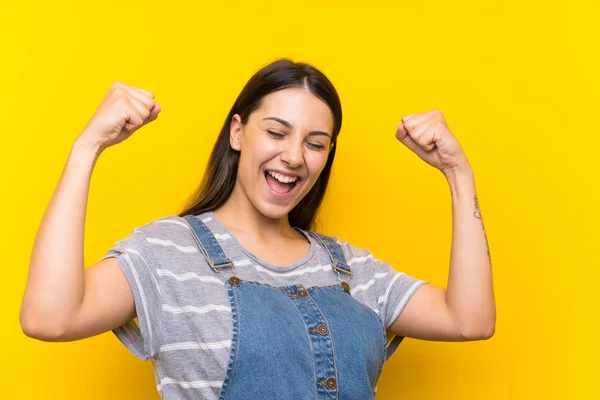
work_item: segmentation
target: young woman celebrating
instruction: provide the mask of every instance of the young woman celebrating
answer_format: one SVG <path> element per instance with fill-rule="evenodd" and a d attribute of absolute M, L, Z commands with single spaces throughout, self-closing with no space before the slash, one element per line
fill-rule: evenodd
<path fill-rule="evenodd" d="M 446 176 L 452 196 L 453 239 L 447 290 L 397 271 L 365 250 L 311 229 L 328 184 L 342 122 L 341 104 L 334 86 L 320 71 L 309 65 L 282 58 L 262 68 L 248 81 L 228 114 L 212 152 L 202 184 L 185 211 L 150 222 L 133 230 L 126 238 L 117 242 L 98 264 L 83 269 L 83 235 L 87 197 L 93 166 L 104 149 L 128 138 L 136 129 L 156 119 L 161 109 L 150 92 L 116 82 L 74 144 L 62 176 L 43 219 L 34 244 L 27 286 L 21 310 L 21 326 L 27 336 L 48 341 L 74 341 L 111 330 L 136 357 L 153 361 L 158 391 L 163 399 L 374 399 L 381 369 L 403 337 L 442 341 L 484 340 L 494 335 L 495 309 L 489 253 L 475 191 L 474 176 L 466 156 L 438 110 L 403 117 L 396 134 L 399 141 Z"/>

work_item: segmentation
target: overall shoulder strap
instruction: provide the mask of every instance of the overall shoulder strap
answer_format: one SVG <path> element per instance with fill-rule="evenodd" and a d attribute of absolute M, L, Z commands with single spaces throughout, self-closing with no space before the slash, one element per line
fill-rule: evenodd
<path fill-rule="evenodd" d="M 343 251 L 340 245 L 330 237 L 325 235 L 314 232 L 308 231 L 308 233 L 318 241 L 325 249 L 332 263 L 334 270 L 352 275 L 352 271 L 351 267 L 347 265 Z"/>
<path fill-rule="evenodd" d="M 191 226 L 193 235 L 200 249 L 212 269 L 218 272 L 216 268 L 229 267 L 234 265 L 233 261 L 226 256 L 212 233 L 200 219 L 192 215 L 183 216 L 190 226 Z"/>
<path fill-rule="evenodd" d="M 386 360 L 390 358 L 396 350 L 403 340 L 405 338 L 402 336 L 394 335 L 392 339 L 386 344 L 386 354 L 385 358 Z"/>

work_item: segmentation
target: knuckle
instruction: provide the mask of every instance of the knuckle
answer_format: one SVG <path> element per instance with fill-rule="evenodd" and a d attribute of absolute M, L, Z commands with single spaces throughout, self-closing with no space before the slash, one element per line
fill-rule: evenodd
<path fill-rule="evenodd" d="M 116 102 L 117 105 L 121 108 L 129 108 L 130 103 L 129 103 L 128 99 L 124 96 L 118 96 Z"/>
<path fill-rule="evenodd" d="M 147 96 L 153 99 L 155 97 L 154 93 L 148 90 L 142 89 L 141 88 L 142 93 L 143 93 Z"/>
<path fill-rule="evenodd" d="M 126 97 L 126 92 L 123 88 L 123 87 L 118 86 L 113 89 L 113 94 L 118 97 L 121 98 Z"/>
<path fill-rule="evenodd" d="M 148 99 L 145 104 L 149 111 L 153 109 L 154 108 L 156 103 L 155 102 L 153 99 Z"/>

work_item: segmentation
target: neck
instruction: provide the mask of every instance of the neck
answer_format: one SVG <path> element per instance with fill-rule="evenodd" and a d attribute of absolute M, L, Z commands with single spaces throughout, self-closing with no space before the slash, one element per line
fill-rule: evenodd
<path fill-rule="evenodd" d="M 230 231 L 245 235 L 249 235 L 266 241 L 270 240 L 281 239 L 282 237 L 297 238 L 299 233 L 294 230 L 289 223 L 287 214 L 280 218 L 270 218 L 259 212 L 249 200 L 241 187 L 237 183 L 231 194 L 224 204 L 214 211 L 216 218 Z"/>

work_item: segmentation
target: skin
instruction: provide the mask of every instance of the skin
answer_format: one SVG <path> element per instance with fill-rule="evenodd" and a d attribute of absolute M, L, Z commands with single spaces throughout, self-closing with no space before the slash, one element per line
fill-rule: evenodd
<path fill-rule="evenodd" d="M 85 127 L 73 144 L 63 171 L 38 228 L 32 250 L 27 281 L 20 312 L 20 323 L 23 331 L 27 336 L 46 341 L 68 341 L 82 339 L 109 331 L 126 323 L 136 316 L 133 294 L 125 277 L 118 266 L 116 258 L 111 257 L 84 269 L 84 234 L 89 191 L 94 168 L 103 151 L 129 138 L 140 128 L 156 120 L 162 108 L 155 100 L 152 92 L 116 81 L 111 86 Z M 115 196 L 113 200 L 117 205 L 118 200 Z"/>
<path fill-rule="evenodd" d="M 400 315 L 388 329 L 398 335 L 426 340 L 447 341 L 464 341 L 488 339 L 494 335 L 496 314 L 489 249 L 477 198 L 473 171 L 461 146 L 447 124 L 441 110 L 433 110 L 428 112 L 403 116 L 396 132 L 396 138 L 423 161 L 443 173 L 449 185 L 452 202 L 452 242 L 447 289 L 430 284 L 424 285 L 416 292 Z"/>
<path fill-rule="evenodd" d="M 267 95 L 259 108 L 250 115 L 244 126 L 238 113 L 232 118 L 230 129 L 230 146 L 241 153 L 237 179 L 232 194 L 223 206 L 214 211 L 216 217 L 235 235 L 241 245 L 257 256 L 275 265 L 287 265 L 301 259 L 308 253 L 310 245 L 306 238 L 291 227 L 287 215 L 311 189 L 325 166 L 329 152 L 333 147 L 331 140 L 333 125 L 333 117 L 327 104 L 304 88 L 288 88 Z M 273 169 L 299 176 L 301 180 L 296 185 L 291 196 L 285 200 L 273 196 L 265 178 L 264 171 Z M 291 128 L 280 122 L 268 118 L 273 117 L 288 122 Z"/>
<path fill-rule="evenodd" d="M 286 89 L 269 95 L 244 126 L 236 114 L 231 123 L 230 145 L 241 153 L 238 177 L 232 196 L 215 214 L 220 221 L 236 235 L 241 245 L 262 259 L 277 265 L 286 265 L 299 260 L 309 251 L 309 244 L 289 226 L 287 214 L 311 188 L 325 164 L 328 151 L 317 151 L 308 145 L 314 140 L 321 144 L 331 146 L 325 136 L 313 137 L 308 133 L 313 130 L 331 131 L 333 121 L 327 105 L 304 89 Z M 462 148 L 438 109 L 427 112 L 403 116 L 396 132 L 396 139 L 426 163 L 443 173 L 449 183 L 453 207 L 453 241 L 447 290 L 429 283 L 418 289 L 397 319 L 388 329 L 393 334 L 427 340 L 446 341 L 465 341 L 487 339 L 493 335 L 495 327 L 495 306 L 492 284 L 489 250 L 475 191 L 473 172 Z M 283 202 L 270 196 L 264 180 L 264 170 L 270 168 L 293 172 L 305 179 L 294 195 Z M 293 125 L 291 129 L 273 121 L 263 121 L 267 116 L 288 120 Z M 277 140 L 267 130 L 272 130 L 285 135 Z"/>
<path fill-rule="evenodd" d="M 161 108 L 154 100 L 153 93 L 117 82 L 113 85 L 73 146 L 63 172 L 40 225 L 33 247 L 27 284 L 20 312 L 20 323 L 26 336 L 48 341 L 70 341 L 93 336 L 121 326 L 137 316 L 131 289 L 114 256 L 83 269 L 83 236 L 88 194 L 93 169 L 100 155 L 105 149 L 126 139 L 142 126 L 156 119 Z M 215 212 L 215 216 L 236 236 L 241 245 L 262 259 L 276 265 L 287 265 L 305 257 L 310 245 L 303 236 L 290 227 L 287 215 L 315 183 L 324 166 L 333 145 L 327 135 L 310 134 L 315 130 L 331 135 L 333 119 L 327 104 L 303 88 L 281 90 L 266 96 L 260 107 L 253 112 L 246 125 L 242 125 L 239 115 L 233 116 L 230 127 L 230 146 L 240 152 L 240 166 L 235 187 L 228 201 Z M 492 281 L 491 260 L 472 169 L 462 149 L 439 110 L 404 116 L 396 132 L 396 138 L 427 164 L 441 170 L 448 183 L 452 201 L 452 244 L 447 289 L 429 284 L 420 287 L 388 330 L 397 335 L 435 341 L 461 341 L 487 339 L 494 334 L 496 313 Z M 267 168 L 295 173 L 302 178 L 291 197 L 283 200 L 272 195 L 266 186 L 264 172 Z M 290 122 L 290 127 L 263 118 L 275 117 Z"/>

